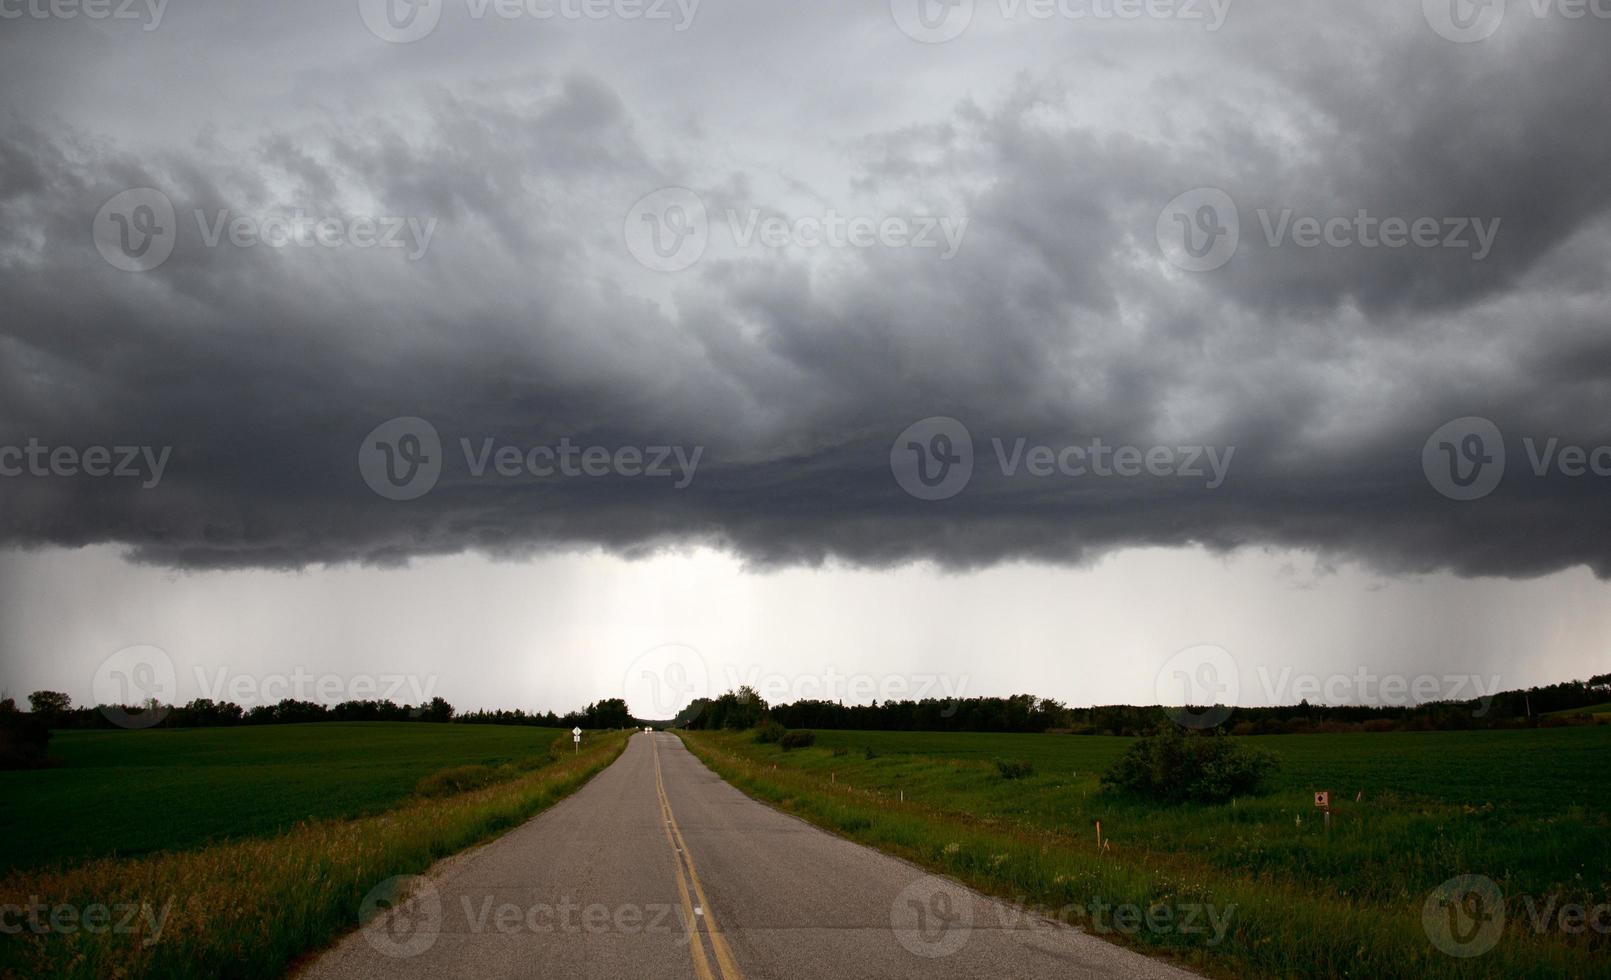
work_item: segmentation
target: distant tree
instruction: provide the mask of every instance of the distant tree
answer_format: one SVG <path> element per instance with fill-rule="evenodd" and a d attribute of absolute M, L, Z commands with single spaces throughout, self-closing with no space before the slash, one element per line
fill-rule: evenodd
<path fill-rule="evenodd" d="M 170 713 L 166 721 L 169 727 L 214 727 L 235 725 L 241 722 L 244 712 L 240 706 L 231 702 L 216 702 L 210 699 L 198 698 Z"/>
<path fill-rule="evenodd" d="M 29 695 L 29 702 L 33 713 L 47 719 L 54 719 L 65 714 L 71 710 L 72 704 L 70 697 L 63 693 L 45 690 L 40 690 Z"/>
<path fill-rule="evenodd" d="M 589 704 L 583 713 L 586 727 L 598 729 L 631 727 L 632 723 L 630 712 L 624 699 L 612 698 Z"/>
<path fill-rule="evenodd" d="M 449 722 L 453 720 L 454 714 L 454 707 L 442 697 L 438 696 L 432 698 L 430 702 L 418 709 L 418 716 L 420 720 L 430 722 Z"/>

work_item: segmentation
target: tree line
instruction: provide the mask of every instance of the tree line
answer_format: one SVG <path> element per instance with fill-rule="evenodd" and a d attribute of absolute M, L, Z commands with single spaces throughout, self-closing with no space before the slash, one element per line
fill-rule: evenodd
<path fill-rule="evenodd" d="M 695 729 L 746 729 L 768 720 L 792 729 L 988 732 L 1054 732 L 1083 735 L 1137 736 L 1149 733 L 1177 716 L 1180 709 L 1163 706 L 1108 705 L 1079 708 L 1032 695 L 891 701 L 858 706 L 813 699 L 769 706 L 752 687 L 744 686 L 717 697 L 696 699 L 671 722 L 674 726 Z M 1311 704 L 1306 700 L 1290 706 L 1227 708 L 1217 729 L 1239 735 L 1455 730 L 1549 726 L 1582 723 L 1569 713 L 1611 702 L 1611 673 L 1590 678 L 1497 693 L 1487 697 L 1399 706 L 1336 706 Z M 1214 706 L 1196 706 L 1195 712 Z"/>
<path fill-rule="evenodd" d="M 332 705 L 292 699 L 246 708 L 232 702 L 200 698 L 179 706 L 151 701 L 138 705 L 75 706 L 67 694 L 39 690 L 28 697 L 30 714 L 57 729 L 149 727 L 182 728 L 340 721 L 411 721 L 445 723 L 492 724 L 596 729 L 633 727 L 635 723 L 623 698 L 605 699 L 563 714 L 514 710 L 459 712 L 441 696 L 416 705 L 400 704 L 387 700 L 351 700 Z M 19 714 L 13 698 L 0 699 L 0 714 Z"/>
<path fill-rule="evenodd" d="M 814 699 L 771 705 L 749 686 L 711 698 L 698 698 L 671 720 L 635 719 L 623 698 L 604 699 L 567 713 L 488 710 L 460 713 L 441 696 L 413 706 L 384 700 L 352 700 L 332 705 L 288 699 L 247 709 L 235 703 L 202 698 L 180 705 L 157 704 L 77 706 L 62 692 L 36 691 L 28 697 L 30 711 L 21 711 L 12 698 L 0 699 L 0 768 L 43 764 L 50 729 L 141 727 L 184 728 L 339 721 L 404 721 L 603 729 L 666 724 L 693 729 L 748 729 L 768 720 L 789 729 L 986 732 L 1053 732 L 1073 734 L 1135 736 L 1152 732 L 1179 710 L 1161 706 L 1109 705 L 1080 708 L 1033 695 L 887 701 L 861 705 Z M 1217 729 L 1239 735 L 1454 730 L 1568 725 L 1589 720 L 1571 713 L 1611 702 L 1610 672 L 1587 679 L 1501 692 L 1482 698 L 1431 702 L 1413 706 L 1329 706 L 1302 702 L 1292 706 L 1228 708 Z"/>
<path fill-rule="evenodd" d="M 440 696 L 414 706 L 385 700 L 351 700 L 332 705 L 293 699 L 246 708 L 232 702 L 200 698 L 181 705 L 166 705 L 153 700 L 137 705 L 75 706 L 67 694 L 48 690 L 35 692 L 28 697 L 28 711 L 21 711 L 13 698 L 0 698 L 0 769 L 41 767 L 46 764 L 50 731 L 61 729 L 194 728 L 346 721 L 371 722 L 379 721 L 519 725 L 600 730 L 636 726 L 623 698 L 604 699 L 563 715 L 552 712 L 496 711 L 456 712 L 452 705 Z"/>

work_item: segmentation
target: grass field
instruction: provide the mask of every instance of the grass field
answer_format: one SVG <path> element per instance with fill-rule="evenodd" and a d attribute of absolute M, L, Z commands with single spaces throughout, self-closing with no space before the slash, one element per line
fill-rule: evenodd
<path fill-rule="evenodd" d="M 0 771 L 0 871 L 111 856 L 128 856 L 282 832 L 302 820 L 348 818 L 381 812 L 409 796 L 424 776 L 460 765 L 509 766 L 517 771 L 546 761 L 560 730 L 508 726 L 357 722 L 140 731 L 63 731 L 54 734 L 49 753 L 62 764 L 42 771 Z"/>
<path fill-rule="evenodd" d="M 1123 750 L 1128 739 L 1045 735 L 819 732 L 816 747 L 785 753 L 744 733 L 684 733 L 691 747 L 740 788 L 838 832 L 1027 904 L 1059 909 L 1096 899 L 1151 905 L 1189 901 L 1236 906 L 1233 929 L 1215 946 L 1142 931 L 1126 940 L 1151 951 L 1169 953 L 1214 974 L 1280 977 L 1611 976 L 1611 946 L 1602 932 L 1532 928 L 1526 901 L 1595 904 L 1611 901 L 1611 782 L 1600 775 L 1611 752 L 1611 727 L 1496 732 L 1279 736 L 1249 740 L 1281 759 L 1269 793 L 1219 806 L 1156 806 L 1101 793 L 1099 775 Z M 1507 898 L 1507 925 L 1497 945 L 1477 959 L 1456 959 L 1434 947 L 1421 923 L 1426 898 L 1441 882 L 1464 873 L 1493 878 Z M 1329 833 L 1312 801 L 1316 790 L 1331 790 L 1335 813 Z M 1035 769 L 1027 779 L 1003 779 L 995 761 L 1028 761 Z M 1108 849 L 1096 847 L 1096 821 L 1101 820 Z"/>
<path fill-rule="evenodd" d="M 86 788 L 117 781 L 110 760 L 164 776 L 162 795 L 130 782 L 131 792 L 95 823 L 78 816 L 77 834 L 120 834 L 119 823 L 130 819 L 163 850 L 147 854 L 14 869 L 0 874 L 0 905 L 110 909 L 133 929 L 22 932 L 0 940 L 0 980 L 45 977 L 87 980 L 109 977 L 172 980 L 280 978 L 295 961 L 354 927 L 363 896 L 393 876 L 419 874 L 436 861 L 513 827 L 573 792 L 615 759 L 626 745 L 627 733 L 598 733 L 586 738 L 581 752 L 547 753 L 556 732 L 514 727 L 361 723 L 174 732 L 126 732 L 100 744 L 92 739 L 67 750 Z M 501 761 L 512 763 L 497 782 L 470 791 L 423 797 L 410 793 L 417 780 L 436 771 Z M 262 791 L 279 810 L 253 837 L 242 832 Z M 233 805 L 236 823 L 220 825 L 215 814 Z M 196 846 L 223 828 L 231 839 Z M 169 814 L 177 816 L 170 837 L 161 836 Z M 235 767 L 249 774 L 239 782 L 226 781 Z M 190 733 L 214 737 L 180 741 Z M 126 920 L 117 911 L 138 909 Z"/>

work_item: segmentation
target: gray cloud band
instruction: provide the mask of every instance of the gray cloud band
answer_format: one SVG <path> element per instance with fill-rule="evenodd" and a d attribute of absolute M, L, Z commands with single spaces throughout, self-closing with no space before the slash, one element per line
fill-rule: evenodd
<path fill-rule="evenodd" d="M 1243 115 L 1223 93 L 1182 92 L 1169 110 L 1199 112 L 1201 134 L 1095 121 L 1051 78 L 954 106 L 925 100 L 913 119 L 843 141 L 851 179 L 815 179 L 793 201 L 764 181 L 779 156 L 737 146 L 716 165 L 701 158 L 725 136 L 691 132 L 674 155 L 654 128 L 661 109 L 587 71 L 532 80 L 518 101 L 471 85 L 374 113 L 346 105 L 295 129 L 242 122 L 244 138 L 156 143 L 39 127 L 49 107 L 25 108 L 0 131 L 0 262 L 23 272 L 0 279 L 0 445 L 173 446 L 180 457 L 148 494 L 134 480 L 0 479 L 0 539 L 15 545 L 126 542 L 140 560 L 182 566 L 293 566 L 326 561 L 388 562 L 473 549 L 507 554 L 589 544 L 632 554 L 671 541 L 722 545 L 762 565 L 840 558 L 869 566 L 929 558 L 959 568 L 1017 559 L 1077 562 L 1129 545 L 1290 546 L 1361 557 L 1385 569 L 1530 576 L 1580 564 L 1611 573 L 1611 522 L 1597 490 L 1611 440 L 1611 343 L 1606 336 L 1609 185 L 1611 133 L 1594 125 L 1611 73 L 1593 35 L 1563 20 L 1526 18 L 1503 29 L 1538 33 L 1489 57 L 1426 32 L 1372 35 L 1368 65 L 1350 61 L 1360 44 L 1313 51 L 1301 63 L 1260 61 L 1260 86 L 1285 110 L 1268 121 Z M 713 249 L 676 276 L 645 268 L 623 238 L 623 220 L 652 188 L 696 188 L 710 215 L 966 215 L 966 238 L 945 263 L 938 248 L 748 249 Z M 208 248 L 193 214 L 227 242 L 231 218 L 304 203 L 309 213 L 439 216 L 420 261 L 362 248 Z M 670 479 L 555 479 L 534 494 L 528 478 L 498 476 L 500 449 L 553 445 L 562 433 L 588 447 L 702 447 L 696 480 L 669 494 Z M 354 467 L 354 450 L 377 421 L 409 413 L 438 422 L 457 468 L 405 507 L 378 498 Z M 890 474 L 891 443 L 915 418 L 965 418 L 986 461 L 963 494 L 915 501 Z M 1158 245 L 1228 228 L 1233 211 L 1202 212 L 1206 198 L 1160 224 L 1160 209 L 1184 188 L 1214 188 L 1250 206 L 1242 233 L 1286 222 L 1279 247 L 1246 247 L 1204 275 L 1173 265 Z M 1438 247 L 1373 247 L 1391 217 L 1494 215 Z M 1269 49 L 1289 24 L 1280 12 L 1238 19 L 1195 68 Z M 1093 436 L 1142 450 L 1136 478 L 1059 478 Z M 1147 447 L 1204 447 L 1198 479 L 1148 474 Z M 1438 427 L 1468 417 L 1488 420 L 1513 443 L 1501 480 L 1499 446 Z M 74 31 L 37 31 L 44 51 L 73 54 Z M 479 480 L 457 470 L 463 436 L 486 465 Z M 382 51 L 346 7 L 340 16 L 365 52 Z M 1358 213 L 1385 220 L 1327 227 L 1298 222 Z M 143 192 L 97 223 L 98 209 L 129 187 Z M 877 11 L 869 14 L 902 48 L 921 52 Z M 12 61 L 0 80 L 27 81 Z"/>

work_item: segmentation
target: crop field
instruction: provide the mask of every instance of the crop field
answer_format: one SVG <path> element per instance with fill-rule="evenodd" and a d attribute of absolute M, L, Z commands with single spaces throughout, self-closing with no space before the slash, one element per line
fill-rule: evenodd
<path fill-rule="evenodd" d="M 524 771 L 547 762 L 559 730 L 530 727 L 369 722 L 134 731 L 60 731 L 52 739 L 49 752 L 62 764 L 34 771 L 0 771 L 0 871 L 54 865 L 94 858 L 196 848 L 212 842 L 276 834 L 308 819 L 343 819 L 381 812 L 412 795 L 421 779 L 446 769 L 465 766 L 508 767 L 507 773 Z"/>
<path fill-rule="evenodd" d="M 1611 976 L 1611 947 L 1603 930 L 1566 928 L 1552 910 L 1574 904 L 1590 910 L 1611 901 L 1611 781 L 1600 776 L 1611 753 L 1611 726 L 1510 731 L 1271 736 L 1245 740 L 1277 756 L 1280 766 L 1264 792 L 1217 805 L 1147 803 L 1103 792 L 1099 778 L 1131 740 L 1091 736 L 820 731 L 815 746 L 786 752 L 747 733 L 684 733 L 691 748 L 742 789 L 821 825 L 1025 904 L 1053 910 L 1099 898 L 1150 905 L 1186 900 L 1236 907 L 1230 935 L 1213 945 L 1146 933 L 1117 937 L 1215 974 L 1275 976 Z M 1435 947 L 1422 924 L 1428 898 L 1441 884 L 1462 874 L 1493 880 L 1506 899 L 1505 931 L 1493 949 L 1476 958 L 1458 959 Z M 1313 802 L 1316 791 L 1330 791 L 1333 813 L 1329 829 Z M 1029 763 L 1028 775 L 1007 779 L 996 763 Z"/>

